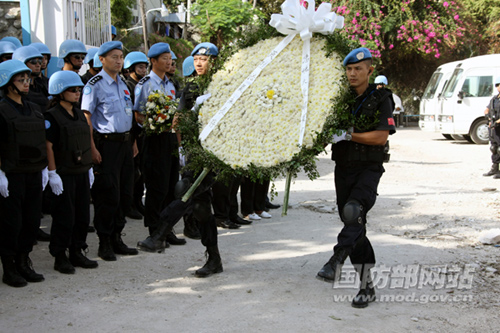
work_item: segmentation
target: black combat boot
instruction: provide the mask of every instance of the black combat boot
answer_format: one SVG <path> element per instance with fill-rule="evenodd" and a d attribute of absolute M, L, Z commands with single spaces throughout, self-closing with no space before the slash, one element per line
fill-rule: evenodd
<path fill-rule="evenodd" d="M 183 232 L 184 236 L 185 236 L 192 239 L 201 239 L 201 234 L 197 225 L 197 223 L 196 219 L 190 214 L 184 216 L 184 228 Z"/>
<path fill-rule="evenodd" d="M 138 241 L 137 246 L 139 249 L 148 252 L 156 253 L 160 253 L 164 251 L 164 249 L 169 247 L 169 246 L 168 242 L 164 242 L 160 237 L 155 237 L 154 233 L 152 236 L 148 236 L 145 240 L 141 241 Z"/>
<path fill-rule="evenodd" d="M 498 175 L 500 173 L 499 168 L 499 164 L 497 163 L 493 163 L 490 170 L 486 173 L 483 174 L 483 176 L 494 176 Z M 495 178 L 497 177 L 493 177 Z"/>
<path fill-rule="evenodd" d="M 368 306 L 370 302 L 374 302 L 376 298 L 375 291 L 370 271 L 374 264 L 355 264 L 354 267 L 358 273 L 360 278 L 360 289 L 358 293 L 352 302 L 352 306 L 356 308 L 364 308 Z"/>
<path fill-rule="evenodd" d="M 138 254 L 138 250 L 134 248 L 129 248 L 123 241 L 120 233 L 115 233 L 112 235 L 111 242 L 113 251 L 117 254 L 128 255 L 136 255 Z"/>
<path fill-rule="evenodd" d="M 23 287 L 27 285 L 26 279 L 21 276 L 17 270 L 15 265 L 14 256 L 1 256 L 1 260 L 3 268 L 3 276 L 2 281 L 6 284 L 13 287 Z"/>
<path fill-rule="evenodd" d="M 97 261 L 91 260 L 86 257 L 82 252 L 82 250 L 70 250 L 69 255 L 69 260 L 71 264 L 75 267 L 81 267 L 87 269 L 91 269 L 99 267 Z"/>
<path fill-rule="evenodd" d="M 116 261 L 117 259 L 113 250 L 109 236 L 104 235 L 100 235 L 99 238 L 98 256 L 104 260 L 107 261 Z"/>
<path fill-rule="evenodd" d="M 213 274 L 222 272 L 223 268 L 219 251 L 217 245 L 208 247 L 207 248 L 208 259 L 204 266 L 196 271 L 195 274 L 196 277 L 207 277 Z"/>
<path fill-rule="evenodd" d="M 44 276 L 35 272 L 33 268 L 32 262 L 27 253 L 25 254 L 20 254 L 16 255 L 15 261 L 17 270 L 22 277 L 29 282 L 40 282 L 44 281 Z"/>
<path fill-rule="evenodd" d="M 73 265 L 70 262 L 65 252 L 63 252 L 56 255 L 55 258 L 54 266 L 54 270 L 58 271 L 63 274 L 73 274 L 75 273 L 75 269 Z"/>
<path fill-rule="evenodd" d="M 348 255 L 347 251 L 341 249 L 336 251 L 335 251 L 334 255 L 328 261 L 317 274 L 317 278 L 324 281 L 329 282 L 334 282 L 339 280 L 343 264 Z"/>
<path fill-rule="evenodd" d="M 184 245 L 186 244 L 186 240 L 181 238 L 178 238 L 175 234 L 173 230 L 169 230 L 171 231 L 167 232 L 166 239 L 165 237 L 166 242 L 172 245 Z"/>

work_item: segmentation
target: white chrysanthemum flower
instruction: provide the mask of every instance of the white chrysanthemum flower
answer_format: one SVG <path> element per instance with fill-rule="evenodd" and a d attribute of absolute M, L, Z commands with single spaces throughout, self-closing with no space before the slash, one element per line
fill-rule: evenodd
<path fill-rule="evenodd" d="M 243 93 L 202 144 L 204 148 L 210 150 L 219 158 L 233 167 L 247 168 L 252 163 L 260 167 L 270 167 L 290 160 L 300 150 L 298 146 L 302 108 L 301 76 L 302 48 L 303 43 L 300 37 L 295 37 L 293 41 L 263 70 L 252 85 Z M 309 98 L 306 127 L 303 143 L 304 147 L 311 147 L 317 132 L 321 131 L 332 106 L 332 99 L 339 94 L 339 83 L 343 75 L 340 57 L 335 54 L 327 58 L 324 49 L 325 43 L 323 39 L 312 38 L 311 42 L 310 61 Z M 213 95 L 200 108 L 200 119 L 203 129 L 239 86 L 278 44 L 283 38 L 274 38 L 262 41 L 251 47 L 238 52 L 225 64 L 224 69 L 214 75 L 207 91 Z"/>

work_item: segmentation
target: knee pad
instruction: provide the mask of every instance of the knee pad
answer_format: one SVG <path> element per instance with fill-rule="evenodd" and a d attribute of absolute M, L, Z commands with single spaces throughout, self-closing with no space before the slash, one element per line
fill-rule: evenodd
<path fill-rule="evenodd" d="M 347 226 L 350 225 L 363 224 L 363 220 L 362 216 L 363 212 L 363 207 L 359 202 L 355 200 L 351 200 L 344 205 L 342 213 L 343 221 Z"/>
<path fill-rule="evenodd" d="M 190 182 L 189 178 L 183 178 L 176 183 L 174 190 L 174 195 L 176 199 L 181 199 L 184 194 L 188 191 L 191 186 L 191 182 Z"/>
<path fill-rule="evenodd" d="M 205 222 L 209 220 L 212 216 L 212 212 L 210 203 L 204 202 L 195 202 L 193 206 L 193 215 L 196 219 L 197 221 L 201 222 Z"/>

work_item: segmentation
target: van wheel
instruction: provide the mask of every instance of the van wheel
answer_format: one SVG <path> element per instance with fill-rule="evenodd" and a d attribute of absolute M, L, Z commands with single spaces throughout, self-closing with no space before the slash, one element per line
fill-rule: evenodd
<path fill-rule="evenodd" d="M 449 140 L 453 140 L 452 136 L 449 134 L 441 134 L 443 135 L 445 139 Z"/>
<path fill-rule="evenodd" d="M 472 143 L 474 143 L 470 135 L 463 135 L 464 139 L 469 142 Z"/>
<path fill-rule="evenodd" d="M 450 135 L 453 140 L 458 140 L 456 141 L 464 140 L 464 137 L 462 135 L 456 134 L 452 134 Z"/>
<path fill-rule="evenodd" d="M 487 120 L 485 119 L 480 119 L 475 122 L 472 126 L 470 133 L 471 141 L 475 143 L 476 144 L 487 144 L 489 141 L 489 133 L 488 129 Z"/>

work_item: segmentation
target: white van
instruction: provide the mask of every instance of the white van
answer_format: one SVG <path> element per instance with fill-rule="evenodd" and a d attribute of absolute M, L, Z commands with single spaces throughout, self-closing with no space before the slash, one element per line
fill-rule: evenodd
<path fill-rule="evenodd" d="M 454 62 L 447 63 L 438 67 L 431 77 L 422 97 L 420 98 L 419 111 L 419 126 L 422 131 L 439 132 L 438 122 L 437 119 L 440 113 L 439 106 L 439 101 L 442 97 L 442 92 L 445 86 L 452 74 L 456 66 L 461 61 L 456 61 Z M 445 136 L 450 139 L 449 135 Z"/>
<path fill-rule="evenodd" d="M 466 59 L 458 63 L 442 94 L 442 98 L 439 102 L 440 106 L 440 114 L 438 118 L 438 123 L 439 129 L 443 135 L 462 135 L 469 141 L 478 144 L 485 144 L 489 142 L 487 120 L 484 116 L 484 111 L 490 100 L 496 91 L 493 83 L 495 78 L 500 75 L 500 54 L 494 54 L 492 55 L 484 55 Z"/>

